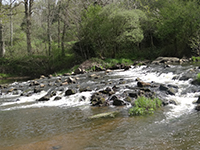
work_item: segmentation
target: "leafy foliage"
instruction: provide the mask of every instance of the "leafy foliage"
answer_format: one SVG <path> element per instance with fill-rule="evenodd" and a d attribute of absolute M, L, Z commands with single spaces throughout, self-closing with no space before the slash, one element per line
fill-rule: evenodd
<path fill-rule="evenodd" d="M 129 114 L 132 115 L 141 115 L 150 114 L 155 113 L 153 112 L 157 109 L 156 108 L 160 107 L 162 103 L 160 99 L 157 98 L 151 99 L 144 97 L 140 97 L 135 101 L 135 105 L 130 109 L 129 110 Z"/>
<path fill-rule="evenodd" d="M 192 56 L 192 60 L 193 62 L 200 61 L 200 57 L 198 57 Z"/>
<path fill-rule="evenodd" d="M 2 9 L 4 13 L 0 14 L 0 18 L 3 24 L 3 39 L 6 51 L 5 56 L 7 63 L 3 63 L 0 69 L 1 72 L 16 73 L 21 75 L 47 73 L 57 72 L 59 70 L 67 70 L 80 62 L 84 59 L 88 59 L 94 57 L 103 58 L 107 61 L 105 65 L 110 66 L 115 63 L 126 64 L 130 64 L 127 60 L 144 59 L 153 59 L 159 56 L 200 56 L 200 38 L 199 34 L 200 16 L 199 1 L 195 0 L 144 0 L 124 1 L 124 0 L 100 2 L 94 3 L 94 1 L 68 1 L 70 0 L 46 1 L 38 0 L 33 3 L 34 12 L 31 19 L 31 30 L 32 56 L 27 56 L 27 46 L 25 30 L 26 24 L 24 17 L 24 6 L 17 1 L 11 6 L 8 1 L 2 4 Z M 10 12 L 10 6 L 14 8 Z M 115 59 L 109 62 L 109 58 Z M 47 6 L 50 1 L 50 7 Z M 49 31 L 47 31 L 48 27 L 49 22 Z M 8 14 L 12 11 L 12 15 Z M 40 63 L 43 65 L 38 65 Z"/>
<path fill-rule="evenodd" d="M 84 17 L 82 25 L 83 41 L 86 42 L 91 45 L 92 50 L 93 49 L 95 56 L 102 56 L 115 57 L 116 53 L 119 52 L 120 45 L 124 43 L 138 43 L 142 41 L 143 37 L 143 31 L 141 27 L 141 23 L 144 19 L 145 21 L 145 16 L 143 12 L 139 10 L 128 10 L 121 8 L 117 5 L 112 5 L 112 4 L 102 8 L 99 5 L 95 6 L 90 6 L 88 10 L 84 15 Z"/>
<path fill-rule="evenodd" d="M 160 9 L 159 13 L 156 18 L 157 18 L 157 33 L 158 37 L 162 40 L 162 47 L 166 46 L 167 50 L 165 48 L 165 50 L 164 54 L 169 56 L 170 55 L 176 56 L 187 55 L 191 55 L 191 51 L 192 50 L 188 49 L 190 41 L 195 34 L 195 33 L 199 28 L 199 18 L 198 14 L 199 10 L 199 5 L 198 5 L 194 2 L 190 1 L 184 2 L 186 1 L 174 0 L 172 1 L 162 1 L 162 6 L 164 6 Z"/>

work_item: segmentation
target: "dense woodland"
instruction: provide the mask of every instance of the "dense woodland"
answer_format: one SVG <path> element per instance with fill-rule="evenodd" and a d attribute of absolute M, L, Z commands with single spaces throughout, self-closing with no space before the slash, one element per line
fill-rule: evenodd
<path fill-rule="evenodd" d="M 200 4 L 199 0 L 0 0 L 0 69 L 1 73 L 8 73 L 20 75 L 30 75 L 35 76 L 39 74 L 44 74 L 56 72 L 56 71 L 69 68 L 85 60 L 93 57 L 104 58 L 125 58 L 134 60 L 137 59 L 153 59 L 158 56 L 169 56 L 184 57 L 199 56 L 200 36 Z"/>

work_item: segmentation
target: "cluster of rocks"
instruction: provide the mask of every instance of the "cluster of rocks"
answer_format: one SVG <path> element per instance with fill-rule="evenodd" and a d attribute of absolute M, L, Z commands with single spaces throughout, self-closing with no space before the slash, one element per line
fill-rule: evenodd
<path fill-rule="evenodd" d="M 129 70 L 130 66 L 116 64 L 116 65 L 111 68 L 107 69 L 107 70 L 97 65 L 94 67 L 96 71 L 102 71 L 100 72 L 86 72 L 84 67 L 82 66 L 76 69 L 73 74 L 63 74 L 62 76 L 54 77 L 50 75 L 46 77 L 42 75 L 39 79 L 31 80 L 27 82 L 9 84 L 9 85 L 0 85 L 1 94 L 9 94 L 25 96 L 30 96 L 35 93 L 38 93 L 42 91 L 48 91 L 47 94 L 37 100 L 38 101 L 47 101 L 54 97 L 54 100 L 59 100 L 63 97 L 58 96 L 56 91 L 60 91 L 65 96 L 69 96 L 74 94 L 88 91 L 92 91 L 93 93 L 90 100 L 92 106 L 106 106 L 113 105 L 115 106 L 134 105 L 135 100 L 139 97 L 142 96 L 149 98 L 154 98 L 159 97 L 163 102 L 163 106 L 171 103 L 176 105 L 178 103 L 173 100 L 168 100 L 164 98 L 168 95 L 175 95 L 178 91 L 179 87 L 175 85 L 167 84 L 169 85 L 160 84 L 152 82 L 150 83 L 144 82 L 139 78 L 133 79 L 129 81 L 122 79 L 110 81 L 104 80 L 104 75 L 111 73 L 113 69 L 124 69 L 124 71 Z M 168 63 L 180 63 L 181 60 L 177 58 L 168 58 L 160 57 L 151 63 L 153 64 Z M 137 82 L 137 86 L 130 86 L 127 84 L 125 84 L 129 82 Z M 149 61 L 139 62 L 144 64 L 149 63 Z M 80 100 L 81 101 L 85 100 L 85 97 L 81 97 Z M 95 82 L 88 83 L 90 80 Z"/>
<path fill-rule="evenodd" d="M 78 79 L 76 76 L 72 77 L 73 76 L 68 76 L 54 77 L 50 75 L 51 76 L 46 77 L 42 75 L 39 79 L 32 80 L 25 82 L 16 82 L 12 84 L 5 84 L 0 86 L 2 96 L 3 95 L 8 94 L 24 96 L 30 97 L 31 96 L 35 93 L 38 93 L 42 91 L 48 91 L 46 95 L 39 99 L 37 100 L 40 101 L 46 101 L 50 100 L 50 98 L 56 95 L 57 91 L 64 91 L 65 87 L 68 86 L 70 87 L 71 86 L 76 84 L 78 80 Z M 65 95 L 70 95 L 69 89 Z M 71 90 L 71 94 L 73 94 L 73 90 Z M 60 99 L 57 96 L 56 100 Z"/>
<path fill-rule="evenodd" d="M 168 100 L 163 98 L 167 96 L 165 95 L 175 95 L 176 92 L 178 92 L 178 86 L 174 85 L 167 85 L 152 83 L 147 83 L 140 80 L 141 81 L 137 81 L 137 86 L 135 87 L 125 86 L 126 90 L 124 92 L 123 89 L 124 87 L 117 86 L 115 85 L 112 87 L 107 87 L 104 89 L 94 93 L 91 98 L 91 102 L 92 106 L 105 106 L 112 105 L 117 106 L 130 105 L 128 104 L 134 105 L 135 100 L 139 97 L 143 96 L 144 97 L 151 98 L 151 99 L 159 97 L 162 100 L 163 104 L 164 105 L 173 104 L 177 105 L 177 102 L 173 100 Z M 138 79 L 139 78 L 135 79 L 138 80 Z M 122 93 L 119 92 L 121 91 Z"/>

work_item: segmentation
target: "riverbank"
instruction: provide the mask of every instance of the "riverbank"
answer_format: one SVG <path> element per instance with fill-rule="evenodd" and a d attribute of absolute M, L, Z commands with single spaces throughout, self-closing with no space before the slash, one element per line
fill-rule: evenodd
<path fill-rule="evenodd" d="M 186 58 L 181 59 L 174 57 L 160 57 L 155 60 L 133 60 L 124 58 L 118 59 L 107 59 L 93 58 L 83 61 L 77 61 L 77 60 L 73 62 L 73 59 L 67 62 L 69 63 L 60 62 L 63 63 L 62 67 L 58 67 L 50 66 L 52 64 L 45 65 L 44 61 L 41 58 L 35 62 L 31 64 L 30 63 L 23 63 L 23 65 L 17 66 L 24 61 L 18 63 L 12 62 L 11 63 L 8 61 L 2 65 L 0 69 L 1 71 L 0 80 L 22 81 L 28 79 L 32 79 L 39 78 L 41 75 L 48 76 L 51 74 L 55 76 L 66 74 L 72 74 L 76 71 L 77 73 L 77 68 L 80 68 L 79 73 L 81 68 L 85 71 L 83 72 L 90 71 L 99 71 L 109 69 L 113 70 L 116 69 L 128 69 L 132 64 L 133 66 L 140 65 L 146 65 L 151 63 L 162 64 L 171 64 L 175 63 L 178 64 L 197 63 L 200 61 L 199 57 L 194 57 L 186 59 Z M 48 63 L 48 61 L 45 62 Z M 5 64 L 10 64 L 8 65 Z"/>

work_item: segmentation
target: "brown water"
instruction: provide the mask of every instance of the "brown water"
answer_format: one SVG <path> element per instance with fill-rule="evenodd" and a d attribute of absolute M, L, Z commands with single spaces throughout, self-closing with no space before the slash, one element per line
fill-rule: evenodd
<path fill-rule="evenodd" d="M 153 115 L 141 117 L 128 117 L 128 115 L 124 108 L 119 108 L 120 114 L 116 118 L 112 118 L 92 120 L 88 120 L 87 117 L 94 114 L 107 111 L 112 111 L 113 108 L 103 108 L 80 107 L 67 109 L 55 108 L 50 108 L 36 108 L 12 111 L 8 112 L 1 112 L 0 122 L 1 126 L 0 135 L 1 133 L 0 142 L 0 150 L 51 150 L 55 149 L 66 150 L 83 150 L 81 149 L 90 150 L 110 149 L 117 150 L 141 149 L 147 150 L 156 149 L 160 150 L 181 149 L 200 149 L 200 131 L 199 127 L 200 123 L 200 118 L 199 113 L 194 113 L 171 120 L 165 120 L 164 111 L 168 111 L 166 108 L 159 110 Z"/>

